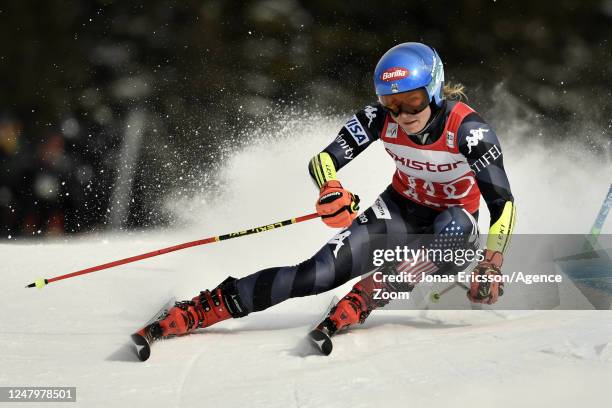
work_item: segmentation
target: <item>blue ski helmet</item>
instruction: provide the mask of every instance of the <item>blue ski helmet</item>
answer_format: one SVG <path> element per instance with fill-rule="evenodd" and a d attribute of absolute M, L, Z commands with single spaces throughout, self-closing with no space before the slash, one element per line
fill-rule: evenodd
<path fill-rule="evenodd" d="M 434 49 L 422 43 L 408 42 L 397 45 L 386 52 L 379 61 L 374 72 L 374 81 L 376 94 L 380 96 L 410 91 L 423 87 L 428 94 L 430 104 L 433 100 L 440 107 L 444 98 L 443 93 L 444 74 L 442 61 Z"/>

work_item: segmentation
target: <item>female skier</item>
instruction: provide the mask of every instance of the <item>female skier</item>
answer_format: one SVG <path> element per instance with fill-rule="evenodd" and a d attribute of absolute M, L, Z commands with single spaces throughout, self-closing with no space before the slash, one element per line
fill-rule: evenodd
<path fill-rule="evenodd" d="M 297 265 L 268 268 L 239 279 L 229 277 L 212 291 L 205 290 L 190 301 L 179 302 L 161 319 L 145 327 L 137 333 L 149 342 L 162 337 L 185 334 L 230 318 L 243 317 L 252 312 L 261 311 L 290 298 L 319 294 L 337 287 L 372 270 L 373 254 L 376 249 L 409 245 L 413 248 L 475 248 L 478 232 L 476 223 L 481 193 L 492 217 L 484 256 L 472 272 L 472 281 L 467 295 L 472 302 L 495 303 L 502 292 L 502 284 L 477 278 L 478 275 L 500 275 L 504 253 L 514 226 L 515 207 L 503 164 L 501 147 L 494 131 L 472 108 L 457 100 L 464 96 L 462 86 L 445 86 L 442 61 L 434 49 L 421 43 L 402 43 L 383 54 L 374 71 L 374 82 L 378 101 L 357 112 L 342 128 L 332 143 L 309 161 L 309 172 L 320 191 L 316 208 L 324 223 L 333 228 L 345 228 L 320 249 L 314 256 Z M 391 184 L 370 207 L 357 218 L 359 198 L 341 186 L 335 173 L 354 159 L 375 141 L 380 139 L 397 166 Z M 386 303 L 373 295 L 377 289 L 402 290 L 399 286 L 377 280 L 371 274 L 355 284 L 348 295 L 338 302 L 321 325 L 331 334 L 352 324 L 363 322 L 372 310 Z M 457 270 L 442 260 L 423 259 L 418 262 L 390 262 L 380 268 L 386 275 L 401 273 L 411 275 L 413 284 L 403 287 L 408 291 L 425 275 Z"/>

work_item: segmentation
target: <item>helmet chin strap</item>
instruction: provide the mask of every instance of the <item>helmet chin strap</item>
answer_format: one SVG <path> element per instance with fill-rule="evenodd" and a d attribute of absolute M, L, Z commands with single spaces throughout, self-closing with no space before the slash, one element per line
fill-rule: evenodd
<path fill-rule="evenodd" d="M 408 133 L 409 136 L 413 136 L 419 139 L 421 144 L 425 144 L 430 134 L 429 130 L 431 127 L 433 122 L 437 120 L 443 110 L 432 100 L 429 105 L 431 110 L 430 116 L 425 126 L 419 132 L 413 133 Z"/>

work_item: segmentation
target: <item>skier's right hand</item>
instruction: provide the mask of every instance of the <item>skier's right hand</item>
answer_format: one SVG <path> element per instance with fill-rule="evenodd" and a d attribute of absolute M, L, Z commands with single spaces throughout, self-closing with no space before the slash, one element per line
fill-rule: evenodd
<path fill-rule="evenodd" d="M 333 228 L 341 228 L 348 227 L 356 217 L 359 209 L 359 197 L 344 189 L 338 180 L 330 180 L 321 187 L 319 197 L 316 203 L 316 208 L 317 212 L 325 224 Z"/>
<path fill-rule="evenodd" d="M 489 280 L 489 278 L 498 277 L 502 275 L 501 268 L 503 261 L 503 255 L 501 252 L 485 249 L 484 258 L 472 271 L 471 284 L 466 296 L 474 303 L 480 303 L 493 304 L 497 302 L 499 297 L 503 295 L 504 291 L 504 283 L 502 279 L 493 279 Z"/>

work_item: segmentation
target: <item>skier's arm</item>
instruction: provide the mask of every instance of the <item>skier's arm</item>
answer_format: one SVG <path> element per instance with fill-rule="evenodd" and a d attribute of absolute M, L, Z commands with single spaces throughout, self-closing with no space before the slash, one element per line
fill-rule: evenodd
<path fill-rule="evenodd" d="M 379 138 L 382 127 L 384 124 L 385 113 L 380 104 L 376 103 L 367 106 L 363 109 L 359 111 L 349 119 L 339 132 L 333 142 L 326 147 L 323 151 L 313 157 L 309 163 L 309 172 L 316 185 L 320 188 L 327 182 L 331 180 L 338 180 L 335 173 L 351 161 L 371 144 Z"/>
<path fill-rule="evenodd" d="M 494 130 L 476 113 L 472 113 L 465 118 L 458 131 L 458 144 L 460 152 L 464 155 L 475 174 L 478 186 L 490 212 L 491 219 L 489 233 L 487 241 L 487 249 L 496 252 L 504 253 L 507 248 L 514 227 L 515 215 L 515 209 L 514 200 L 503 164 L 502 149 Z"/>

